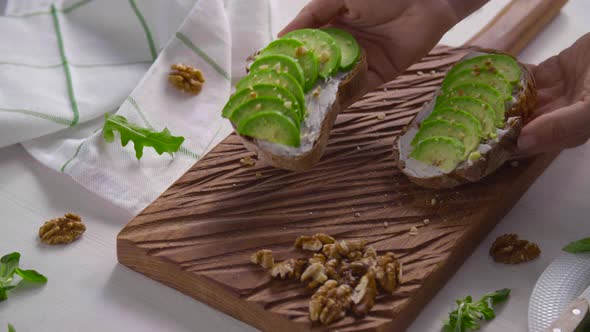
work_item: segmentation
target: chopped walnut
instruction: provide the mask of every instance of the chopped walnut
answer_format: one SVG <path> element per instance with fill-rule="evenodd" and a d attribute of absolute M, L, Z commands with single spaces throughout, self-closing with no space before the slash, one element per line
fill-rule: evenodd
<path fill-rule="evenodd" d="M 413 226 L 409 231 L 409 234 L 412 236 L 417 236 L 419 232 L 417 227 Z"/>
<path fill-rule="evenodd" d="M 370 271 L 363 276 L 358 284 L 355 288 L 352 296 L 352 300 L 354 304 L 353 309 L 353 313 L 358 316 L 362 317 L 366 315 L 371 309 L 374 306 L 377 294 L 377 287 L 374 272 Z"/>
<path fill-rule="evenodd" d="M 343 256 L 351 258 L 351 256 L 356 256 L 358 252 L 362 251 L 367 242 L 368 241 L 349 241 L 344 240 L 336 242 L 336 249 L 341 256 Z"/>
<path fill-rule="evenodd" d="M 259 265 L 263 268 L 267 270 L 272 268 L 274 265 L 274 259 L 272 253 L 272 251 L 268 249 L 262 249 L 264 250 L 260 250 L 251 256 L 251 263 Z"/>
<path fill-rule="evenodd" d="M 335 280 L 339 279 L 338 269 L 340 264 L 340 261 L 335 259 L 331 259 L 324 264 L 326 271 L 327 276 L 331 279 L 335 279 Z"/>
<path fill-rule="evenodd" d="M 303 46 L 301 46 L 297 48 L 295 53 L 295 57 L 298 58 L 306 54 L 307 53 L 307 49 Z"/>
<path fill-rule="evenodd" d="M 320 63 L 325 64 L 323 63 L 327 63 L 330 60 L 331 56 L 330 57 L 330 52 L 326 51 L 322 51 L 319 57 Z"/>
<path fill-rule="evenodd" d="M 306 269 L 301 276 L 301 282 L 305 282 L 310 280 L 308 287 L 312 289 L 317 287 L 323 284 L 328 279 L 325 268 L 322 264 L 318 263 L 314 263 L 310 265 Z"/>
<path fill-rule="evenodd" d="M 188 65 L 178 64 L 173 64 L 171 67 L 172 70 L 168 77 L 169 82 L 175 87 L 180 90 L 191 94 L 198 95 L 201 91 L 205 82 L 205 79 L 201 71 L 193 67 Z"/>
<path fill-rule="evenodd" d="M 318 233 L 313 236 L 301 236 L 296 239 L 295 243 L 295 247 L 299 249 L 307 250 L 312 251 L 320 251 L 325 244 L 332 244 L 336 241 L 332 237 L 322 233 Z"/>
<path fill-rule="evenodd" d="M 294 243 L 296 248 L 313 251 L 307 259 L 288 259 L 273 265 L 270 251 L 262 250 L 252 256 L 252 262 L 267 266 L 271 265 L 270 274 L 273 278 L 297 280 L 307 285 L 310 289 L 319 288 L 312 297 L 309 304 L 310 321 L 325 324 L 329 324 L 344 317 L 349 311 L 358 316 L 365 316 L 374 305 L 379 291 L 384 293 L 391 294 L 399 287 L 402 276 L 402 266 L 393 253 L 387 253 L 380 256 L 374 248 L 365 247 L 367 241 L 355 240 L 349 240 L 335 241 L 333 237 L 320 233 L 313 236 L 300 236 Z"/>
<path fill-rule="evenodd" d="M 308 263 L 311 264 L 318 263 L 324 265 L 326 262 L 326 258 L 323 254 L 317 253 L 310 258 L 309 257 Z"/>
<path fill-rule="evenodd" d="M 321 93 L 321 88 L 319 85 L 312 93 L 313 96 L 317 98 Z"/>
<path fill-rule="evenodd" d="M 298 259 L 298 260 L 293 259 L 289 259 L 278 263 L 274 265 L 270 271 L 271 277 L 285 280 L 286 279 L 298 279 L 301 277 L 301 273 L 306 263 L 305 260 Z"/>
<path fill-rule="evenodd" d="M 347 285 L 339 285 L 335 280 L 330 280 L 320 287 L 312 297 L 309 305 L 310 319 L 314 322 L 320 321 L 323 324 L 327 325 L 344 317 L 347 311 L 351 306 L 351 300 L 352 288 Z"/>
<path fill-rule="evenodd" d="M 336 247 L 336 244 L 326 244 L 325 246 L 324 244 L 322 251 L 325 256 L 330 259 L 341 259 L 341 257 Z"/>
<path fill-rule="evenodd" d="M 240 163 L 245 166 L 247 167 L 251 167 L 256 165 L 256 160 L 254 159 L 250 156 L 243 157 L 245 158 L 240 159 Z"/>
<path fill-rule="evenodd" d="M 506 234 L 497 238 L 490 249 L 490 254 L 496 262 L 507 264 L 518 264 L 530 261 L 535 259 L 540 256 L 541 251 L 539 247 L 534 243 L 524 240 L 520 240 L 516 234 Z"/>
<path fill-rule="evenodd" d="M 378 113 L 376 117 L 377 117 L 378 120 L 384 120 L 386 118 L 386 114 L 384 113 Z"/>
<path fill-rule="evenodd" d="M 399 284 L 400 274 L 401 269 L 400 264 L 395 257 L 393 253 L 390 252 L 386 254 L 377 258 L 376 264 L 374 268 L 375 277 L 378 282 L 380 287 L 385 291 L 391 295 L 397 288 Z"/>
<path fill-rule="evenodd" d="M 64 244 L 68 244 L 79 238 L 85 231 L 86 227 L 82 222 L 81 217 L 72 213 L 67 213 L 62 217 L 61 217 L 47 221 L 39 230 L 39 236 L 42 242 L 49 245 Z"/>

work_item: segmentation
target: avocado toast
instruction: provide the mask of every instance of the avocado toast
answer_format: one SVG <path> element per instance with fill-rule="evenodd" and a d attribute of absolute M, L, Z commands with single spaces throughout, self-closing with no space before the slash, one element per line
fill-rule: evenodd
<path fill-rule="evenodd" d="M 354 37 L 347 32 L 339 29 L 305 29 L 293 31 L 274 41 L 255 55 L 248 59 L 248 75 L 237 83 L 236 90 L 224 108 L 222 115 L 230 120 L 236 132 L 248 149 L 257 153 L 258 157 L 275 167 L 295 171 L 308 170 L 319 161 L 325 149 L 330 131 L 339 112 L 348 107 L 356 94 L 367 70 L 367 65 L 361 49 Z"/>
<path fill-rule="evenodd" d="M 503 165 L 517 151 L 516 143 L 521 130 L 534 109 L 536 101 L 536 91 L 534 79 L 526 67 L 511 56 L 487 50 L 482 50 L 468 55 L 449 70 L 433 100 L 425 106 L 403 131 L 394 143 L 394 158 L 399 169 L 415 183 L 421 186 L 432 188 L 448 188 L 471 182 L 477 182 Z"/>

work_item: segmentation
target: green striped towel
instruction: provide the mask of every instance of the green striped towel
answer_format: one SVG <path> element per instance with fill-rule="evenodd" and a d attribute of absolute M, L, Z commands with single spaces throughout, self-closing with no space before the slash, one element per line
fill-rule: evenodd
<path fill-rule="evenodd" d="M 233 82 L 243 76 L 245 58 L 270 41 L 273 35 L 296 14 L 307 1 L 254 0 L 89 0 L 8 0 L 5 15 L 0 17 L 0 140 L 0 147 L 20 142 L 37 160 L 59 172 L 68 174 L 86 188 L 133 213 L 138 213 L 205 154 L 230 133 L 230 125 L 220 117 L 220 111 L 231 92 Z M 187 137 L 182 149 L 172 157 L 158 154 L 147 148 L 141 162 L 135 159 L 132 143 L 124 148 L 117 144 L 105 144 L 100 130 L 106 112 L 121 114 L 134 123 L 159 130 L 168 127 L 173 134 Z M 201 69 L 208 81 L 198 97 L 184 95 L 168 85 L 167 74 L 173 63 L 186 63 Z"/>

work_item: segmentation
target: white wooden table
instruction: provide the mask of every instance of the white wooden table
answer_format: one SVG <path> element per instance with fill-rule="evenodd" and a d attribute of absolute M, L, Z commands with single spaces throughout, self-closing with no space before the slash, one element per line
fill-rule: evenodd
<path fill-rule="evenodd" d="M 48 276 L 50 282 L 43 287 L 19 288 L 12 292 L 8 301 L 0 303 L 0 332 L 9 321 L 20 331 L 75 332 L 80 331 L 250 331 L 254 329 L 171 289 L 131 271 L 116 262 L 115 235 L 132 216 L 87 191 L 72 180 L 38 164 L 19 145 L 0 149 L 0 255 L 15 251 L 22 252 L 22 266 L 36 269 Z M 469 259 L 453 278 L 423 311 L 409 331 L 414 332 L 440 331 L 441 323 L 456 300 L 470 294 L 477 297 L 486 292 L 506 287 L 514 290 L 511 299 L 493 322 L 485 327 L 483 331 L 525 331 L 527 326 L 527 311 L 530 294 L 537 279 L 548 264 L 561 253 L 560 248 L 567 242 L 590 234 L 590 175 L 590 145 L 563 153 Z M 585 32 L 590 31 L 590 2 L 586 0 L 571 0 L 563 12 L 521 55 L 523 60 L 536 63 L 566 47 Z M 541 258 L 527 265 L 505 266 L 493 264 L 486 254 L 490 244 L 497 235 L 512 232 L 539 243 L 543 251 Z M 43 221 L 60 215 L 72 210 L 83 216 L 88 228 L 83 239 L 69 246 L 50 248 L 38 244 L 36 233 Z M 486 8 L 464 22 L 446 36 L 443 42 L 452 45 L 459 45 L 477 30 L 505 4 L 508 0 L 493 0 Z"/>

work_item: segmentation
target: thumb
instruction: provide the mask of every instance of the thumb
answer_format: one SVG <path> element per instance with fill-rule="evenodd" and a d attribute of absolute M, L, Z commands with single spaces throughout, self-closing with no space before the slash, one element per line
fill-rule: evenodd
<path fill-rule="evenodd" d="M 581 145 L 585 143 L 590 136 L 590 100 L 578 102 L 542 115 L 535 119 L 523 128 L 518 141 L 518 147 L 521 152 L 527 154 L 533 154 L 560 150 Z"/>
<path fill-rule="evenodd" d="M 304 28 L 317 28 L 328 24 L 341 13 L 346 10 L 346 6 L 343 0 L 312 0 L 308 5 L 304 7 L 294 20 L 290 23 L 279 33 L 279 37 L 291 31 Z"/>

